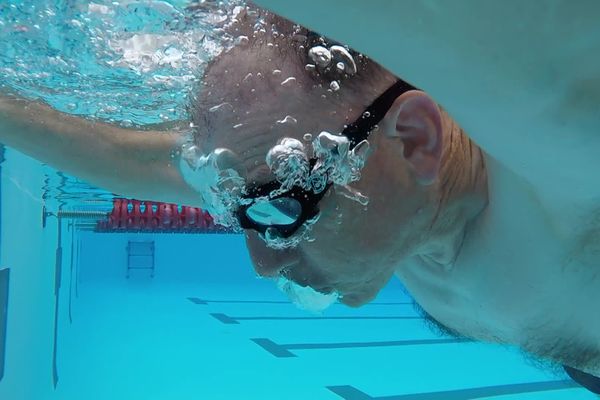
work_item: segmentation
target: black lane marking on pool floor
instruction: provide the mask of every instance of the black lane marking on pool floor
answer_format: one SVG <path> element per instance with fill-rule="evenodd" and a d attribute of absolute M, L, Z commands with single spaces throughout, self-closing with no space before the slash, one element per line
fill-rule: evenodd
<path fill-rule="evenodd" d="M 0 269 L 0 382 L 4 375 L 6 351 L 7 328 L 8 318 L 9 285 L 10 270 L 7 268 L 3 269 Z"/>
<path fill-rule="evenodd" d="M 276 357 L 281 358 L 297 357 L 298 356 L 289 350 L 311 350 L 334 349 L 361 348 L 384 347 L 406 346 L 425 345 L 451 344 L 462 343 L 469 343 L 473 341 L 465 339 L 424 339 L 410 340 L 388 341 L 362 342 L 317 343 L 303 343 L 279 344 L 267 338 L 252 338 L 251 340 Z"/>
<path fill-rule="evenodd" d="M 239 324 L 239 322 L 237 319 L 233 318 L 221 313 L 211 313 L 210 315 L 212 316 L 221 322 L 225 324 Z"/>
<path fill-rule="evenodd" d="M 326 388 L 346 400 L 473 400 L 488 397 L 569 389 L 580 389 L 579 385 L 571 380 L 536 382 L 491 386 L 444 391 L 396 395 L 379 397 L 373 397 L 349 385 L 345 386 L 330 386 Z M 371 342 L 329 343 L 313 343 L 279 344 L 267 338 L 252 338 L 251 340 L 276 357 L 281 358 L 297 357 L 291 350 L 337 349 L 400 346 L 425 345 L 467 343 L 472 341 L 467 339 L 431 339 L 396 341 Z M 423 318 L 417 316 L 363 317 L 235 317 L 220 313 L 211 313 L 210 315 L 225 324 L 239 324 L 239 320 L 392 320 L 420 320 Z M 195 304 L 204 305 L 211 303 L 219 303 L 278 304 L 292 304 L 288 301 L 229 300 L 207 300 L 189 296 L 188 300 Z M 411 305 L 413 302 L 390 302 L 388 303 L 370 303 L 367 305 Z"/>
<path fill-rule="evenodd" d="M 424 318 L 417 316 L 342 316 L 320 317 L 286 317 L 272 316 L 250 317 L 241 317 L 229 316 L 223 313 L 210 313 L 211 316 L 225 324 L 239 324 L 239 321 L 259 321 L 263 320 L 280 321 L 297 321 L 320 320 L 421 320 Z"/>
<path fill-rule="evenodd" d="M 208 305 L 209 303 L 244 304 L 293 304 L 289 301 L 280 301 L 258 300 L 209 300 L 196 297 L 188 297 L 188 300 L 195 304 L 202 305 Z M 412 305 L 412 302 L 376 302 L 364 304 L 366 306 L 379 306 L 402 305 Z"/>
<path fill-rule="evenodd" d="M 266 301 L 258 300 L 209 300 L 203 299 L 196 297 L 189 297 L 188 300 L 195 304 L 202 305 L 207 305 L 210 303 L 214 303 L 245 304 L 292 304 L 288 301 L 270 301 L 264 300 Z"/>
<path fill-rule="evenodd" d="M 372 397 L 365 393 L 351 386 L 329 386 L 327 388 L 345 400 L 472 400 L 490 397 L 558 390 L 577 388 L 579 387 L 576 383 L 570 380 L 562 380 L 558 381 L 534 382 L 470 388 L 436 392 L 405 394 L 401 395 L 377 397 Z"/>

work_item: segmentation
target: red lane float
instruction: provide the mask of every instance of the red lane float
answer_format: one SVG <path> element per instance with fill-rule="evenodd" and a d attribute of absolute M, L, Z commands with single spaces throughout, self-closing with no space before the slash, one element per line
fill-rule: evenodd
<path fill-rule="evenodd" d="M 166 203 L 134 200 L 115 198 L 113 202 L 113 207 L 106 220 L 97 221 L 96 232 L 118 232 L 193 233 L 231 233 L 230 229 L 214 223 L 214 219 L 205 211 L 199 208 Z"/>

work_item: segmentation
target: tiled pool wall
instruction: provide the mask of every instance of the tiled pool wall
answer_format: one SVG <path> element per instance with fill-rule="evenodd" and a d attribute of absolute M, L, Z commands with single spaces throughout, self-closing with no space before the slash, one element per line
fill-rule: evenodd
<path fill-rule="evenodd" d="M 1 179 L 0 268 L 10 273 L 4 273 L 4 296 L 7 300 L 6 333 L 3 359 L 4 371 L 0 386 L 0 399 L 20 400 L 25 399 L 44 400 L 53 387 L 53 356 L 54 350 L 56 274 L 57 223 L 56 218 L 48 217 L 46 228 L 42 227 L 43 188 L 44 178 L 43 167 L 39 162 L 10 149 L 5 150 L 5 160 L 1 165 Z M 64 235 L 63 246 L 68 245 L 68 235 Z M 68 260 L 69 254 L 64 254 L 64 259 Z M 62 279 L 66 278 L 63 272 Z"/>

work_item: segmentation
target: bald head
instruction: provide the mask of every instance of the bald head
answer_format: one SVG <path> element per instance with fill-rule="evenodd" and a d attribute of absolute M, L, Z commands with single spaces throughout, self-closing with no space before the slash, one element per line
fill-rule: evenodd
<path fill-rule="evenodd" d="M 341 132 L 344 126 L 360 116 L 365 107 L 394 81 L 395 77 L 363 57 L 357 57 L 357 73 L 352 76 L 335 75 L 331 76 L 305 67 L 312 62 L 308 55 L 310 41 L 305 30 L 299 28 L 284 19 L 267 14 L 270 25 L 264 32 L 260 29 L 254 29 L 256 18 L 246 15 L 237 28 L 247 40 L 238 40 L 236 45 L 214 59 L 206 69 L 202 88 L 192 106 L 193 121 L 196 126 L 195 141 L 205 152 L 220 147 L 229 148 L 239 155 L 251 178 L 264 178 L 268 174 L 265 163 L 265 154 L 283 137 L 291 137 L 300 140 L 308 133 L 314 136 L 322 131 Z M 330 86 L 334 80 L 339 89 L 335 90 Z"/>

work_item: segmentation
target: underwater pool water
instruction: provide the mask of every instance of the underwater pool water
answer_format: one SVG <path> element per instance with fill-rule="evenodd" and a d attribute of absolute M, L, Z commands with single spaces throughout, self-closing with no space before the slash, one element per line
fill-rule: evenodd
<path fill-rule="evenodd" d="M 430 332 L 398 281 L 392 281 L 372 303 L 356 309 L 336 304 L 318 315 L 297 308 L 270 281 L 255 278 L 242 234 L 175 234 L 93 233 L 83 219 L 57 218 L 58 212 L 110 210 L 113 195 L 53 169 L 10 148 L 2 147 L 0 192 L 0 400 L 69 400 L 274 399 L 417 400 L 488 399 L 595 399 L 564 376 L 553 375 L 527 363 L 517 350 L 453 339 Z M 129 126 L 174 121 L 188 118 L 188 95 L 197 86 L 202 67 L 229 40 L 212 27 L 234 16 L 238 2 L 136 1 L 105 1 L 32 0 L 0 3 L 0 85 L 29 98 L 43 100 L 60 111 Z"/>

